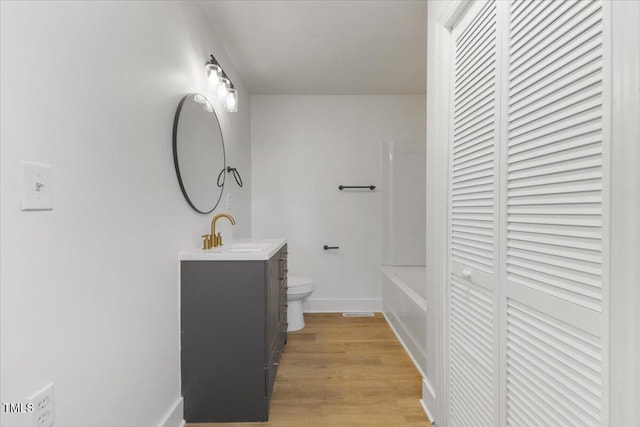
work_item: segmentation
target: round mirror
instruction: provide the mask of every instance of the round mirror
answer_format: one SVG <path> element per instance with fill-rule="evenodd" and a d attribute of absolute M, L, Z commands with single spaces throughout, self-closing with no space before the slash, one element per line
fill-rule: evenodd
<path fill-rule="evenodd" d="M 173 147 L 174 163 L 180 187 L 187 202 L 196 211 L 203 214 L 207 214 L 213 211 L 218 204 L 222 194 L 225 176 L 225 153 L 222 132 L 215 112 L 211 104 L 203 95 L 195 93 L 186 95 L 179 104 L 175 116 L 173 130 Z"/>

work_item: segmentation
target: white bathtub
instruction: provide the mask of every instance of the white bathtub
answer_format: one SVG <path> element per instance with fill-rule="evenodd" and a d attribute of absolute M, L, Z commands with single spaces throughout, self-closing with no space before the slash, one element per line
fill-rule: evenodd
<path fill-rule="evenodd" d="M 414 362 L 424 378 L 426 369 L 426 271 L 424 266 L 411 267 L 401 266 L 387 266 L 382 268 L 381 276 L 383 312 L 389 323 Z"/>

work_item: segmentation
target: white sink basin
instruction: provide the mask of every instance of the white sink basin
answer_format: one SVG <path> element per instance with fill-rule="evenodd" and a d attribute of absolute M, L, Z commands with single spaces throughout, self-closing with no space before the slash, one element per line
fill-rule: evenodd
<path fill-rule="evenodd" d="M 190 260 L 197 261 L 231 261 L 254 260 L 268 260 L 281 248 L 287 243 L 283 237 L 282 239 L 239 239 L 232 243 L 207 250 L 199 249 L 186 250 L 181 253 L 180 260 L 186 261 Z"/>
<path fill-rule="evenodd" d="M 263 250 L 259 247 L 247 247 L 243 248 L 234 247 L 227 249 L 222 249 L 220 252 L 224 251 L 240 253 L 245 252 L 259 252 Z"/>
<path fill-rule="evenodd" d="M 224 251 L 240 253 L 247 252 L 259 252 L 263 251 L 269 247 L 270 243 L 234 243 L 230 245 L 224 245 L 213 249 L 214 252 L 226 252 Z"/>

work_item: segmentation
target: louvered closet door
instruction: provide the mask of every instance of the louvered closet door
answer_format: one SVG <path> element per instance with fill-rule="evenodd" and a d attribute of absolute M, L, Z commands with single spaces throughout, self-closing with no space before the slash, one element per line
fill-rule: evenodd
<path fill-rule="evenodd" d="M 496 406 L 498 402 L 498 371 L 496 299 L 497 293 L 496 255 L 497 243 L 497 151 L 496 147 L 498 134 L 497 117 L 497 25 L 496 1 L 474 3 L 454 31 L 454 60 L 452 146 L 450 171 L 451 193 L 450 255 L 449 308 L 449 419 L 452 426 L 494 426 L 496 422 Z"/>
<path fill-rule="evenodd" d="M 601 1 L 511 1 L 509 6 L 508 89 L 508 138 L 506 150 L 506 301 L 505 313 L 506 347 L 505 397 L 507 425 L 587 426 L 605 424 L 606 406 L 603 348 L 608 322 L 604 301 L 606 293 L 603 270 L 604 232 L 603 190 L 606 177 L 603 173 L 603 52 L 603 6 Z"/>

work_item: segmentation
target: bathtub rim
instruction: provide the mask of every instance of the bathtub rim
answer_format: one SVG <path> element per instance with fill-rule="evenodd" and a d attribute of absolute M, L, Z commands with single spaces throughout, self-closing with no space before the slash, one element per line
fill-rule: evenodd
<path fill-rule="evenodd" d="M 395 270 L 414 271 L 424 271 L 426 276 L 426 266 L 382 266 L 381 271 L 383 273 L 398 287 L 406 294 L 407 294 L 412 301 L 426 313 L 427 311 L 427 305 L 426 298 L 420 295 L 408 285 L 396 274 Z"/>

